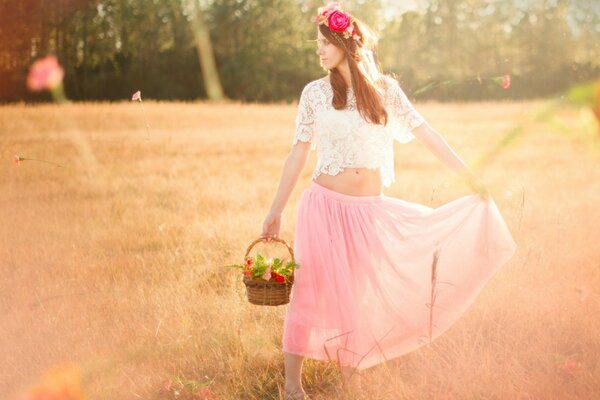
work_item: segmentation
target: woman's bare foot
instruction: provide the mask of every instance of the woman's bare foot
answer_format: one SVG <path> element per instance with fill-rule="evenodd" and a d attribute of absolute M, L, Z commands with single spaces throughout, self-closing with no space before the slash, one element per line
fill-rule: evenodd
<path fill-rule="evenodd" d="M 285 396 L 284 400 L 303 400 L 308 399 L 305 392 L 302 387 L 287 386 L 286 384 L 285 389 Z"/>

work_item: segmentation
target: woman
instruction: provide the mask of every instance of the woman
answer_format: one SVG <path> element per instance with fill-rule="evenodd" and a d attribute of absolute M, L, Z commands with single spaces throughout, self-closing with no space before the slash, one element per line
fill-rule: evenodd
<path fill-rule="evenodd" d="M 372 56 L 376 38 L 366 25 L 341 9 L 338 3 L 331 3 L 318 12 L 317 53 L 329 75 L 306 84 L 301 94 L 292 149 L 285 164 L 277 193 L 263 226 L 262 238 L 278 237 L 282 212 L 304 166 L 310 150 L 318 149 L 318 161 L 311 184 L 303 193 L 299 204 L 294 243 L 295 258 L 299 265 L 285 319 L 283 342 L 286 399 L 306 398 L 301 382 L 301 371 L 304 358 L 335 361 L 341 369 L 344 384 L 356 388 L 355 372 L 375 365 L 414 350 L 438 337 L 463 314 L 489 279 L 515 253 L 516 245 L 497 208 L 486 189 L 443 139 L 414 108 L 396 81 L 380 72 Z M 460 175 L 475 193 L 459 198 L 434 209 L 382 194 L 382 189 L 394 182 L 393 141 L 408 142 L 416 136 L 441 160 Z"/>

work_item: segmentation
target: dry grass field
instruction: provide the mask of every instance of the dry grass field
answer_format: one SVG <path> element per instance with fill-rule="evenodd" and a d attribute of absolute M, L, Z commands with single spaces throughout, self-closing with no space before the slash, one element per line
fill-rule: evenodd
<path fill-rule="evenodd" d="M 263 220 L 271 204 L 293 136 L 295 105 L 262 105 L 143 102 L 150 128 L 147 134 L 140 103 L 102 103 L 0 107 L 0 288 L 0 398 L 13 399 L 39 383 L 43 372 L 69 362 L 80 369 L 85 399 L 278 399 L 285 383 L 280 342 L 285 307 L 262 307 L 248 304 L 240 273 L 222 265 L 241 262 L 248 245 L 261 234 Z M 464 316 L 442 337 L 417 351 L 364 371 L 365 399 L 591 399 L 600 397 L 600 158 L 579 141 L 553 133 L 542 123 L 527 123 L 525 133 L 503 149 L 481 172 L 517 243 L 517 254 L 497 273 Z M 489 103 L 419 103 L 415 105 L 467 163 L 492 147 L 513 124 L 531 114 L 541 102 Z M 396 181 L 384 194 L 435 207 L 469 192 L 420 142 L 396 145 Z M 308 359 L 304 365 L 304 387 L 314 399 L 337 399 L 341 380 L 334 364 Z M 283 214 L 281 237 L 292 245 L 297 203 L 310 178 L 316 159 L 313 152 Z M 567 110 L 559 117 L 568 126 L 576 127 L 579 113 Z M 280 244 L 254 246 L 254 250 L 286 253 Z M 14 163 L 14 155 L 59 163 L 62 167 L 30 159 Z"/>

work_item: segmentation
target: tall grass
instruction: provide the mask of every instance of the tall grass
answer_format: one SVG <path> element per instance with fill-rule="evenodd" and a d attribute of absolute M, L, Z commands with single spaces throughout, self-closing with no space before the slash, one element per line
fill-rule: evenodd
<path fill-rule="evenodd" d="M 137 105 L 103 103 L 0 107 L 0 135 L 2 167 L 0 171 L 0 307 L 3 317 L 0 326 L 0 392 L 9 400 L 27 389 L 50 367 L 70 360 L 81 365 L 87 399 L 277 399 L 283 390 L 284 374 L 280 341 L 285 307 L 257 307 L 247 303 L 240 275 L 222 265 L 241 261 L 248 244 L 259 236 L 293 137 L 294 105 L 260 105 L 144 102 L 153 133 L 147 142 L 144 119 Z M 444 336 L 412 353 L 362 372 L 366 399 L 590 399 L 600 394 L 600 248 L 597 244 L 600 222 L 600 167 L 598 159 L 575 142 L 532 124 L 517 142 L 499 152 L 481 174 L 518 243 L 517 255 L 491 280 L 473 306 Z M 425 104 L 419 110 L 466 161 L 474 160 L 500 139 L 515 119 L 535 106 L 536 102 L 515 103 Z M 469 191 L 422 144 L 396 145 L 396 181 L 386 194 L 435 207 Z M 304 367 L 304 387 L 316 399 L 336 399 L 342 382 L 334 365 L 308 359 Z M 315 160 L 313 153 L 284 212 L 281 237 L 292 243 L 298 197 L 309 183 Z M 89 169 L 71 130 L 87 140 L 99 167 Z M 58 162 L 67 168 L 29 161 L 13 164 L 14 155 Z M 256 251 L 286 254 L 284 245 L 255 245 Z M 578 115 L 563 115 L 565 125 Z"/>

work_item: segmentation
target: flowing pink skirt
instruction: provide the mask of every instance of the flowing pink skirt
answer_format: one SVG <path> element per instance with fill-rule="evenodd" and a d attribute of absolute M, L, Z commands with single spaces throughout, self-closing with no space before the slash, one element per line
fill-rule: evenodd
<path fill-rule="evenodd" d="M 475 300 L 486 283 L 515 253 L 516 244 L 491 196 L 487 201 L 474 194 L 455 199 L 435 209 L 382 194 L 373 196 L 353 196 L 340 193 L 313 182 L 302 194 L 298 209 L 294 243 L 294 257 L 301 267 L 295 271 L 295 280 L 285 317 L 282 351 L 320 360 L 327 360 L 362 370 L 415 350 L 432 341 L 452 326 Z"/>

